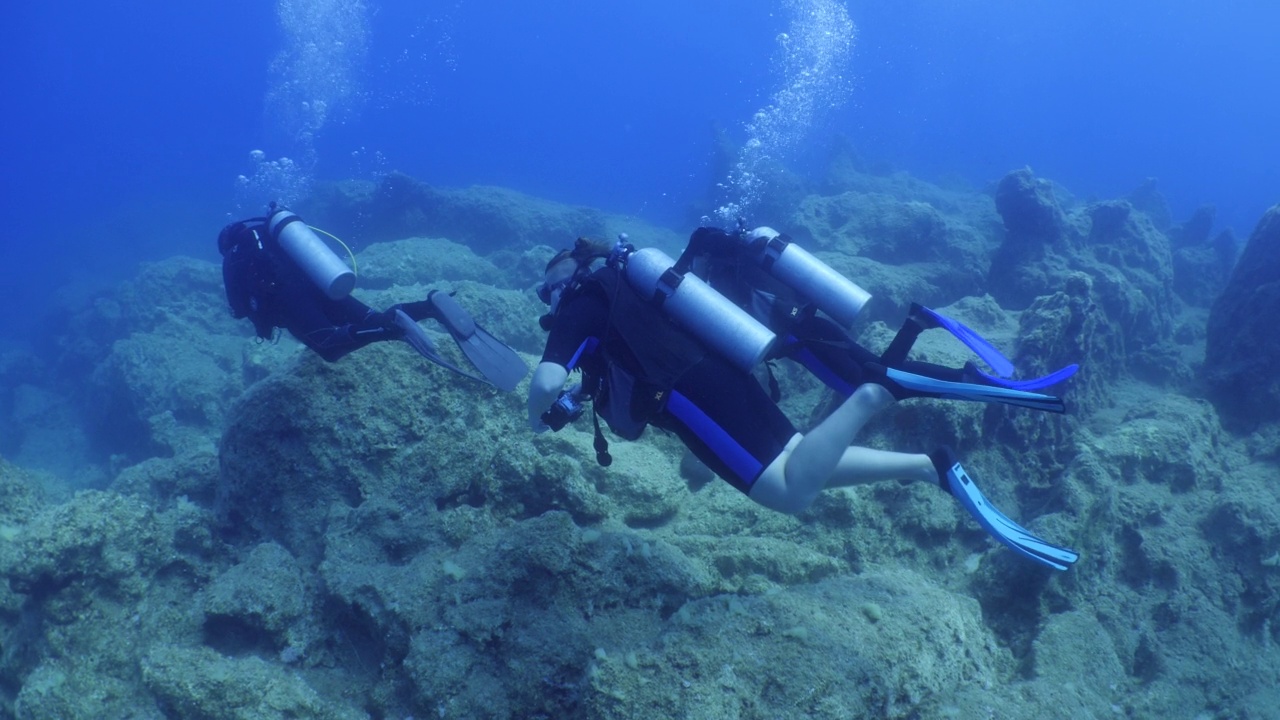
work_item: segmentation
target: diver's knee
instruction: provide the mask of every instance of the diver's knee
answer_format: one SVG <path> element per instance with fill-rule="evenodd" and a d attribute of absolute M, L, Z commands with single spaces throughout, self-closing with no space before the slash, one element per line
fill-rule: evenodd
<path fill-rule="evenodd" d="M 756 503 L 775 511 L 786 514 L 795 515 L 807 510 L 816 498 L 816 494 L 798 491 L 795 485 L 786 481 L 786 459 L 790 452 L 784 452 L 769 465 L 765 469 L 750 489 L 748 497 Z"/>

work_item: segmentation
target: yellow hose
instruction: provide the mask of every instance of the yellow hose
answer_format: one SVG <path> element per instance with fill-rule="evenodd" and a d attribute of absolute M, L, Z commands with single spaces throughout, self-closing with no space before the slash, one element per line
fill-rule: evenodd
<path fill-rule="evenodd" d="M 314 226 L 309 226 L 313 230 L 320 233 L 336 242 L 345 249 L 350 259 L 352 268 L 354 274 L 358 275 L 357 265 L 356 260 L 352 251 L 341 239 L 326 231 Z"/>

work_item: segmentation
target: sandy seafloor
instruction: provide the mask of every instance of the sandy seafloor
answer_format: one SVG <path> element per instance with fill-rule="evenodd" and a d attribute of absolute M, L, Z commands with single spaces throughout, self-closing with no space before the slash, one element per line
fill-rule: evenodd
<path fill-rule="evenodd" d="M 1122 198 L 1084 201 L 1024 169 L 986 190 L 938 187 L 902 174 L 876 175 L 838 157 L 824 183 L 780 193 L 760 215 L 876 295 L 855 330 L 863 344 L 883 349 L 913 300 L 941 310 L 985 333 L 1031 376 L 1077 361 L 1084 369 L 1061 389 L 1071 408 L 1064 417 L 958 401 L 907 400 L 871 422 L 861 443 L 917 453 L 951 443 L 992 502 L 1035 531 L 1080 551 L 1083 559 L 1065 574 L 1036 566 L 996 544 L 938 488 L 887 483 L 831 492 L 797 518 L 770 512 L 683 462 L 680 443 L 653 430 L 639 443 L 612 442 L 613 467 L 595 465 L 589 422 L 536 437 L 525 428 L 524 391 L 498 394 L 425 363 L 401 343 L 381 343 L 328 365 L 289 338 L 262 344 L 227 312 L 218 265 L 181 256 L 148 265 L 116 289 L 69 294 L 40 345 L 0 356 L 0 714 L 21 718 L 1280 718 L 1280 472 L 1280 424 L 1245 400 L 1278 391 L 1264 373 L 1210 374 L 1206 347 L 1268 355 L 1264 337 L 1213 343 L 1214 303 L 1228 291 L 1250 297 L 1266 290 L 1230 282 L 1236 238 L 1211 234 L 1212 217 L 1173 218 L 1151 185 Z M 543 341 L 533 289 L 549 256 L 579 235 L 616 236 L 678 253 L 691 228 L 668 228 L 494 188 L 439 189 L 394 174 L 382 182 L 329 185 L 299 212 L 315 225 L 358 239 L 359 297 L 377 308 L 446 288 L 489 329 L 536 363 Z M 780 364 L 785 411 L 804 428 L 831 402 L 814 379 Z M 914 358 L 955 365 L 973 358 L 939 329 L 923 335 Z M 1251 242 L 1280 246 L 1274 210 Z"/>

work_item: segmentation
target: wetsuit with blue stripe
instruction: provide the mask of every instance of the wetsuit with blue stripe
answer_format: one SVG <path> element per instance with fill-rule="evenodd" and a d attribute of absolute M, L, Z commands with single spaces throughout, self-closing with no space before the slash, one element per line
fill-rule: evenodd
<path fill-rule="evenodd" d="M 748 493 L 764 469 L 780 455 L 797 430 L 753 377 L 698 345 L 691 337 L 671 324 L 658 309 L 632 302 L 611 317 L 611 307 L 620 304 L 619 295 L 631 292 L 613 269 L 603 268 L 560 301 L 541 360 L 584 372 L 584 388 L 599 382 L 595 409 L 617 434 L 635 440 L 648 424 L 675 433 L 700 460 L 741 492 Z"/>

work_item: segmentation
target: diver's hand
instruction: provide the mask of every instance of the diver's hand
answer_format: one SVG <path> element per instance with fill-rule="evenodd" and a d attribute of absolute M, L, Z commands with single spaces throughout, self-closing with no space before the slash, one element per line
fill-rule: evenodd
<path fill-rule="evenodd" d="M 535 369 L 531 379 L 527 405 L 529 426 L 534 433 L 543 433 L 550 429 L 541 419 L 542 414 L 548 410 L 556 400 L 568 376 L 568 371 L 564 366 L 551 362 L 542 362 Z"/>

